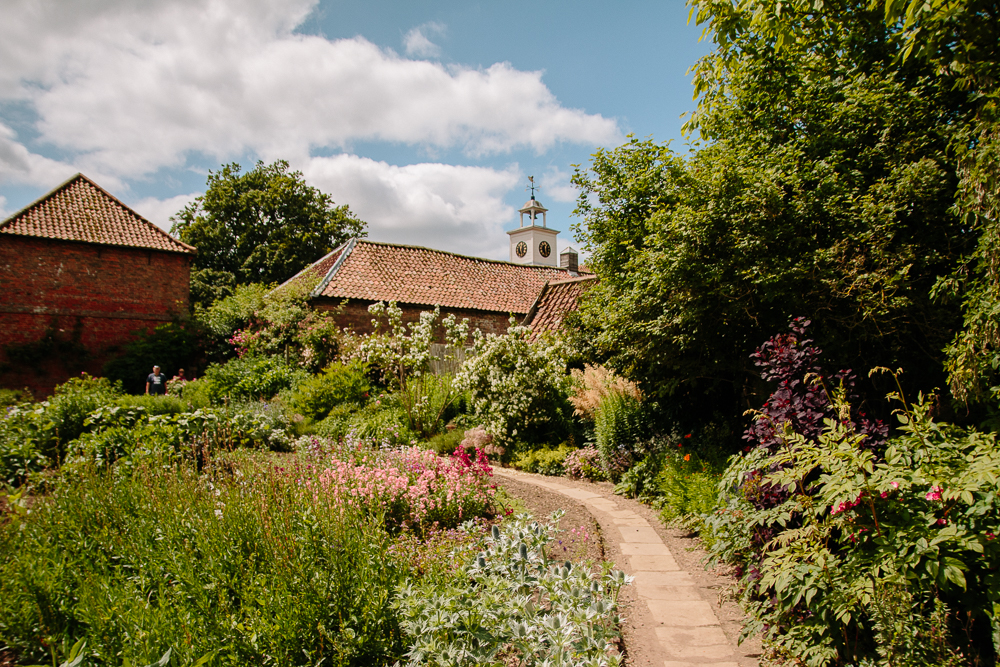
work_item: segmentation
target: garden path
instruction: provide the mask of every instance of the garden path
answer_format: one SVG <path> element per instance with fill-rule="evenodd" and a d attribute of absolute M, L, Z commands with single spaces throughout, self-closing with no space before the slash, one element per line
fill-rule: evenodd
<path fill-rule="evenodd" d="M 749 667 L 758 665 L 761 645 L 753 639 L 737 644 L 742 615 L 734 604 L 721 602 L 719 593 L 731 580 L 717 573 L 706 571 L 702 564 L 704 555 L 693 536 L 684 531 L 664 527 L 652 509 L 636 501 L 613 495 L 612 485 L 541 476 L 503 468 L 493 468 L 499 482 L 512 496 L 521 497 L 531 488 L 559 496 L 560 503 L 579 503 L 594 517 L 601 529 L 605 559 L 614 562 L 616 567 L 635 577 L 634 587 L 626 588 L 623 597 L 623 630 L 628 664 L 635 666 L 678 667 Z"/>

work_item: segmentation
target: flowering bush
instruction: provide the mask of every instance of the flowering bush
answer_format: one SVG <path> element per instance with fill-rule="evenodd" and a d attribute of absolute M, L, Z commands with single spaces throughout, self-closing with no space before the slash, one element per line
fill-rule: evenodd
<path fill-rule="evenodd" d="M 992 622 L 1000 595 L 1000 500 L 997 495 L 1000 448 L 994 435 L 933 422 L 923 400 L 899 413 L 901 435 L 886 444 L 883 458 L 866 445 L 869 435 L 848 419 L 828 419 L 822 432 L 812 439 L 786 429 L 780 449 L 756 448 L 728 468 L 720 485 L 721 509 L 705 521 L 714 536 L 713 553 L 736 566 L 741 576 L 741 598 L 750 619 L 743 634 L 760 633 L 780 654 L 813 665 L 833 665 L 864 659 L 863 664 L 932 664 L 991 664 L 994 654 Z M 766 507 L 757 502 L 759 488 L 781 489 L 779 500 Z M 842 393 L 830 405 L 838 415 L 850 414 Z M 764 525 L 773 527 L 766 541 L 757 528 Z"/>
<path fill-rule="evenodd" d="M 477 451 L 474 459 L 458 449 L 451 457 L 439 457 L 431 451 L 416 447 L 393 450 L 378 450 L 358 441 L 337 449 L 327 468 L 319 475 L 317 493 L 348 506 L 359 506 L 370 512 L 383 514 L 386 525 L 391 528 L 407 527 L 418 531 L 431 527 L 454 527 L 464 520 L 491 513 L 495 487 L 490 481 L 493 472 L 484 454 Z"/>
<path fill-rule="evenodd" d="M 293 282 L 278 289 L 256 284 L 240 285 L 231 296 L 219 300 L 206 310 L 199 310 L 199 318 L 211 332 L 232 346 L 238 357 L 281 355 L 291 363 L 312 372 L 322 369 L 338 356 L 343 335 L 335 322 L 336 311 L 316 311 L 308 305 L 309 292 L 304 283 L 298 284 Z"/>
<path fill-rule="evenodd" d="M 477 427 L 464 431 L 464 437 L 459 445 L 464 449 L 482 449 L 488 456 L 499 457 L 505 453 L 505 448 L 499 445 L 494 443 L 493 438 L 482 426 Z"/>
<path fill-rule="evenodd" d="M 516 325 L 512 318 L 507 333 L 502 335 L 475 333 L 474 355 L 466 360 L 455 379 L 457 385 L 470 392 L 472 405 L 476 418 L 499 446 L 505 447 L 509 456 L 513 444 L 517 442 L 558 442 L 565 439 L 570 427 L 571 408 L 567 399 L 572 381 L 566 373 L 566 348 L 557 338 L 529 343 L 530 329 Z"/>
<path fill-rule="evenodd" d="M 609 568 L 597 577 L 585 566 L 554 562 L 547 557 L 544 547 L 552 541 L 556 528 L 541 525 L 522 515 L 502 528 L 494 526 L 483 550 L 465 568 L 466 577 L 448 586 L 406 586 L 398 593 L 396 605 L 401 615 L 401 626 L 412 642 L 407 666 L 480 665 L 514 664 L 523 666 L 612 667 L 622 664 L 614 643 L 618 636 L 618 598 L 621 587 L 630 583 L 633 578 Z M 561 513 L 555 513 L 550 524 L 557 522 Z"/>
<path fill-rule="evenodd" d="M 379 302 L 369 306 L 369 311 L 374 317 L 372 321 L 373 333 L 363 337 L 354 354 L 382 374 L 382 381 L 396 389 L 410 428 L 428 438 L 440 429 L 444 415 L 457 396 L 450 375 L 431 376 L 427 373 L 431 358 L 431 348 L 440 316 L 440 307 L 431 312 L 421 312 L 417 321 L 404 326 L 401 310 L 395 302 L 387 304 Z M 450 350 L 465 344 L 468 336 L 469 321 L 465 319 L 460 322 L 452 314 L 440 320 Z"/>
<path fill-rule="evenodd" d="M 602 465 L 600 454 L 595 446 L 588 446 L 569 453 L 562 463 L 566 476 L 575 479 L 586 479 L 594 481 L 606 481 L 608 477 Z"/>

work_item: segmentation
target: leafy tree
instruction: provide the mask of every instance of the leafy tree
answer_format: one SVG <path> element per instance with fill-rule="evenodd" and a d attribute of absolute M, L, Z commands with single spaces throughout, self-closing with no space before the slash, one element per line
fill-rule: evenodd
<path fill-rule="evenodd" d="M 239 164 L 233 163 L 209 174 L 206 192 L 173 217 L 172 233 L 199 249 L 195 259 L 195 297 L 204 305 L 210 305 L 208 299 L 226 295 L 226 290 L 215 295 L 209 287 L 215 285 L 282 282 L 349 238 L 365 236 L 365 223 L 354 216 L 346 205 L 336 206 L 330 196 L 306 184 L 301 172 L 290 171 L 287 161 L 277 161 L 269 165 L 259 161 L 253 170 L 243 173 Z"/>
<path fill-rule="evenodd" d="M 795 40 L 776 49 L 778 38 L 752 23 L 759 3 L 707 0 L 693 4 L 701 22 L 709 21 L 717 49 L 694 68 L 699 107 L 687 125 L 711 142 L 684 160 L 656 141 L 634 139 L 618 149 L 597 151 L 588 170 L 578 168 L 573 180 L 581 190 L 577 211 L 584 220 L 576 229 L 602 281 L 589 295 L 577 320 L 597 354 L 674 410 L 679 420 L 704 421 L 715 411 L 731 414 L 759 405 L 762 387 L 754 376 L 749 353 L 798 315 L 815 321 L 815 339 L 838 367 L 906 367 L 911 384 L 928 389 L 944 382 L 942 349 L 961 323 L 957 307 L 929 298 L 937 277 L 951 273 L 975 247 L 977 232 L 952 211 L 960 179 L 955 145 L 975 122 L 976 96 L 937 76 L 933 65 L 921 60 L 900 60 L 905 45 L 866 2 L 827 2 L 823 12 L 791 18 Z"/>
<path fill-rule="evenodd" d="M 950 275 L 942 276 L 934 291 L 938 298 L 962 303 L 965 324 L 947 347 L 947 368 L 953 394 L 971 406 L 986 400 L 1000 382 L 1000 328 L 996 324 L 1000 304 L 1000 264 L 997 260 L 1000 243 L 1000 205 L 997 176 L 1000 171 L 1000 120 L 997 103 L 1000 74 L 1000 4 L 993 0 L 945 0 L 931 3 L 920 0 L 870 0 L 867 4 L 810 0 L 743 0 L 735 5 L 715 0 L 692 0 L 692 14 L 716 34 L 717 52 L 696 66 L 696 90 L 708 92 L 706 108 L 723 101 L 726 93 L 718 75 L 718 60 L 732 61 L 744 32 L 755 33 L 775 51 L 796 55 L 839 43 L 835 36 L 842 31 L 841 16 L 845 13 L 868 13 L 868 22 L 877 40 L 857 40 L 858 45 L 892 53 L 892 64 L 901 72 L 913 71 L 914 62 L 931 69 L 943 84 L 964 92 L 974 113 L 970 121 L 954 124 L 950 151 L 959 182 L 953 211 L 979 239 L 978 245 Z M 702 125 L 697 113 L 690 122 L 691 128 Z"/>

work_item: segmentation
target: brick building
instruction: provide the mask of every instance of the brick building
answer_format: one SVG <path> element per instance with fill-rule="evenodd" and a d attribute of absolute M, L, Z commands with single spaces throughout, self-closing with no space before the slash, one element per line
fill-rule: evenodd
<path fill-rule="evenodd" d="M 139 331 L 148 331 L 158 325 L 186 315 L 189 308 L 189 277 L 194 248 L 178 241 L 124 205 L 124 204 L 80 173 L 0 224 L 0 386 L 31 389 L 36 396 L 48 395 L 55 385 L 83 371 L 98 375 L 104 363 Z"/>
<path fill-rule="evenodd" d="M 316 309 L 333 310 L 345 304 L 338 321 L 340 325 L 361 334 L 370 333 L 372 316 L 367 312 L 370 305 L 380 301 L 396 301 L 403 311 L 404 321 L 415 321 L 421 312 L 440 306 L 443 315 L 454 314 L 459 318 L 468 318 L 472 328 L 488 333 L 504 333 L 511 316 L 520 321 L 529 313 L 546 284 L 578 277 L 575 252 L 561 258 L 566 266 L 543 265 L 498 261 L 466 256 L 420 247 L 355 240 L 348 241 L 285 283 L 305 284 L 310 290 L 311 302 Z"/>

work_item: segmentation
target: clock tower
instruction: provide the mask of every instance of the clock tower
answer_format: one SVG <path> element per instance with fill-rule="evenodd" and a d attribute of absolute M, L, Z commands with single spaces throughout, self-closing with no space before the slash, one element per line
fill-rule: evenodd
<path fill-rule="evenodd" d="M 534 197 L 534 179 L 530 176 L 531 198 L 520 210 L 520 227 L 508 232 L 510 239 L 510 261 L 514 263 L 558 267 L 558 258 L 556 250 L 556 237 L 559 232 L 546 226 L 546 209 Z M 526 214 L 529 217 L 525 225 Z"/>

